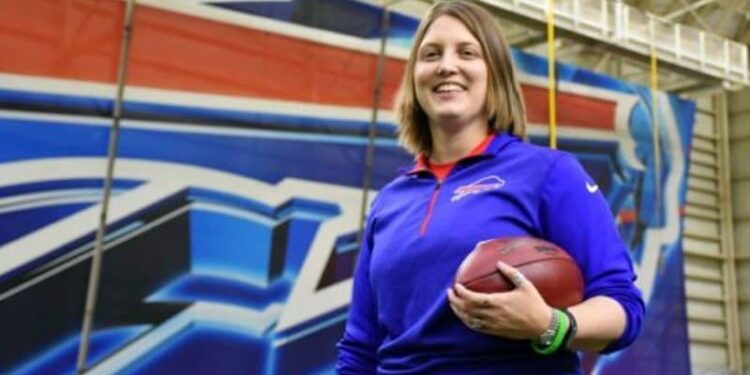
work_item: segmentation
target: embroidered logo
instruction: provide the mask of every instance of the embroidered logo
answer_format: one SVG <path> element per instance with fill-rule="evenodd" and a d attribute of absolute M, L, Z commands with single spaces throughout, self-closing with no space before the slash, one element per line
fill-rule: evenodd
<path fill-rule="evenodd" d="M 591 184 L 588 182 L 586 182 L 586 187 L 589 193 L 595 193 L 599 188 L 597 184 Z"/>
<path fill-rule="evenodd" d="M 471 194 L 476 194 L 492 190 L 501 189 L 505 184 L 506 181 L 495 175 L 484 177 L 470 184 L 459 187 L 453 192 L 453 196 L 451 198 L 451 202 L 455 202 Z"/>

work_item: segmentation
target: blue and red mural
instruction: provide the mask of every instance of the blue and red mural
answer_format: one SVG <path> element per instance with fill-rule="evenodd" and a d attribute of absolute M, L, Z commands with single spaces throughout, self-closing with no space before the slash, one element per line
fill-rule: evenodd
<path fill-rule="evenodd" d="M 191 1 L 141 0 L 135 11 L 124 111 L 89 363 L 90 373 L 332 374 L 336 346 L 347 316 L 352 273 L 358 252 L 357 240 L 364 173 L 371 173 L 374 191 L 389 181 L 410 158 L 397 143 L 389 104 L 403 72 L 410 39 L 418 23 L 419 6 L 392 15 L 382 89 L 384 96 L 376 129 L 374 168 L 366 172 L 365 165 L 382 11 L 374 2 L 349 0 L 231 1 Z M 0 1 L 0 228 L 0 373 L 49 374 L 74 373 L 94 235 L 99 215 L 125 3 L 111 0 Z M 649 89 L 569 66 L 559 66 L 559 147 L 576 154 L 606 195 L 637 268 L 648 311 L 642 337 L 630 348 L 614 355 L 582 357 L 587 372 L 602 374 L 656 373 L 689 374 L 681 238 L 687 164 L 695 105 L 661 92 L 653 114 Z M 546 60 L 514 50 L 528 109 L 531 142 L 547 143 Z M 659 125 L 660 170 L 656 170 L 651 127 Z"/>

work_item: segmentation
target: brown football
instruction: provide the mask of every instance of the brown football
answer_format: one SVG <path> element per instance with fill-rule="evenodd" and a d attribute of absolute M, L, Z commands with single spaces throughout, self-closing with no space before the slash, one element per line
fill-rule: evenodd
<path fill-rule="evenodd" d="M 456 281 L 471 290 L 484 293 L 505 292 L 514 288 L 512 282 L 499 272 L 496 265 L 497 261 L 501 261 L 516 268 L 523 273 L 526 278 L 530 280 L 551 307 L 562 308 L 578 304 L 582 301 L 584 289 L 583 279 L 576 263 L 565 250 L 552 243 L 532 237 L 505 237 L 479 242 L 459 267 L 456 276 Z"/>

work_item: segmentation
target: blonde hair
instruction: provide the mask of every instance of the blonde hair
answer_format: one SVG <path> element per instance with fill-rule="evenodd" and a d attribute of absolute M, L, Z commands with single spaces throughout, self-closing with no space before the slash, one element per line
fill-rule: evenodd
<path fill-rule="evenodd" d="M 488 127 L 495 132 L 507 131 L 524 138 L 526 121 L 524 104 L 507 43 L 498 24 L 487 11 L 476 5 L 464 0 L 448 0 L 433 5 L 418 27 L 400 86 L 395 98 L 394 109 L 399 128 L 399 140 L 410 153 L 430 155 L 432 148 L 432 140 L 427 116 L 416 97 L 414 78 L 414 69 L 418 55 L 418 51 L 427 30 L 438 17 L 449 16 L 459 20 L 479 42 L 488 70 L 488 81 L 486 106 L 485 110 L 488 115 Z"/>

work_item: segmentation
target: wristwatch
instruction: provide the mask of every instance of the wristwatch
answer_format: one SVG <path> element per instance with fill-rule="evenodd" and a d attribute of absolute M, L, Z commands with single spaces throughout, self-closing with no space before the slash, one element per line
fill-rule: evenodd
<path fill-rule="evenodd" d="M 556 335 L 559 328 L 559 317 L 556 309 L 552 309 L 552 316 L 549 324 L 547 328 L 540 336 L 538 340 L 542 346 L 547 346 L 551 345 Z"/>

